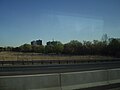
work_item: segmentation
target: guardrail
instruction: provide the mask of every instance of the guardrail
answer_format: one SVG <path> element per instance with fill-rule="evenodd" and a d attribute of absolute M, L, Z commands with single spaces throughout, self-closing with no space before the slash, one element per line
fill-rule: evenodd
<path fill-rule="evenodd" d="M 37 65 L 50 64 L 74 64 L 85 63 L 89 63 L 102 62 L 109 62 L 114 61 L 112 62 L 116 61 L 120 62 L 120 58 L 115 58 L 117 59 L 106 59 L 102 60 L 104 59 L 100 60 L 30 60 L 32 61 L 24 60 L 16 60 L 18 61 L 10 60 L 8 61 L 0 60 L 0 66 L 13 65 Z"/>

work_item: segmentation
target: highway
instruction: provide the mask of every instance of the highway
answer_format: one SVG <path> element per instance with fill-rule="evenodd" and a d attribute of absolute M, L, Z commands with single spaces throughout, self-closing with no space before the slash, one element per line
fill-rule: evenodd
<path fill-rule="evenodd" d="M 103 62 L 87 62 L 75 64 L 56 64 L 40 65 L 12 65 L 8 66 L 10 65 L 6 66 L 8 65 L 2 66 L 0 66 L 0 76 L 13 75 L 22 75 L 37 74 L 43 74 L 54 73 L 58 73 L 73 72 L 84 71 L 95 70 L 99 70 L 103 69 L 101 70 L 107 69 L 120 68 L 120 61 L 107 61 Z"/>

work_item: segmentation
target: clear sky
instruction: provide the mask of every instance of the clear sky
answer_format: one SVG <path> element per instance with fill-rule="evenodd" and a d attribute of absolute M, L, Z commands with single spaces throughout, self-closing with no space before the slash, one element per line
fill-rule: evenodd
<path fill-rule="evenodd" d="M 0 46 L 19 46 L 25 43 L 29 43 L 33 40 L 40 39 L 42 39 L 44 44 L 48 41 L 53 39 L 56 40 L 60 41 L 64 43 L 68 42 L 71 40 L 77 40 L 81 41 L 86 40 L 100 39 L 102 35 L 106 33 L 111 37 L 120 37 L 120 0 L 0 0 Z"/>

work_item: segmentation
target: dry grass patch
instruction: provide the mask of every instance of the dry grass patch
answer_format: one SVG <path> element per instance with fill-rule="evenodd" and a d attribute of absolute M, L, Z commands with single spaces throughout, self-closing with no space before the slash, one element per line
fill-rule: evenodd
<path fill-rule="evenodd" d="M 32 60 L 92 60 L 97 59 L 95 60 L 113 59 L 112 57 L 98 56 L 88 56 L 90 55 L 84 56 L 76 56 L 62 55 L 46 55 L 38 53 L 29 53 L 15 52 L 0 52 L 0 60 L 29 60 L 27 61 Z"/>

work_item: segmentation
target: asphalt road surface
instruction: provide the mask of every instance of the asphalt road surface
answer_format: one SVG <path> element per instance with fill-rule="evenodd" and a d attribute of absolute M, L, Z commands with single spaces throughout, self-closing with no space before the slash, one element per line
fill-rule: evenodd
<path fill-rule="evenodd" d="M 17 66 L 19 65 L 7 66 L 0 66 L 0 76 L 9 75 L 20 75 L 35 74 L 42 74 L 55 73 L 59 73 L 72 72 L 85 71 L 94 70 L 98 70 L 103 69 L 101 70 L 107 69 L 120 68 L 120 61 L 111 61 L 107 62 L 108 61 L 104 62 L 90 62 L 75 64 L 58 64 L 54 65 L 56 64 L 46 65 L 33 65 L 19 66 L 21 65 Z"/>

